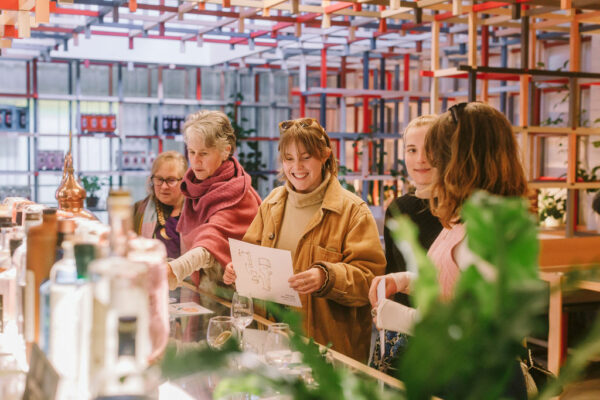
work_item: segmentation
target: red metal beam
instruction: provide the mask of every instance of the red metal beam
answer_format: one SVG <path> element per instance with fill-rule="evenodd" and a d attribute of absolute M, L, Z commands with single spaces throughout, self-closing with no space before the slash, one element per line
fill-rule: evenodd
<path fill-rule="evenodd" d="M 58 7 L 55 2 L 50 2 L 50 7 L 49 9 L 51 13 L 67 15 L 77 15 L 81 16 L 98 17 L 100 12 L 94 11 L 77 9 L 64 7 Z"/>
<path fill-rule="evenodd" d="M 320 77 L 320 81 L 322 89 L 327 87 L 327 51 L 324 47 L 322 50 L 321 48 L 321 60 Z"/>
<path fill-rule="evenodd" d="M 476 4 L 472 6 L 472 12 L 481 12 L 486 11 L 492 9 L 504 7 L 512 5 L 511 3 L 490 1 L 492 2 L 488 2 L 481 4 Z M 448 12 L 436 15 L 435 18 L 436 21 L 441 21 L 449 19 L 456 16 L 450 11 Z M 516 3 L 527 3 L 531 0 L 517 0 Z M 464 11 L 459 15 L 464 15 L 468 13 L 468 11 Z"/>
<path fill-rule="evenodd" d="M 1 37 L 10 38 L 19 38 L 18 33 L 18 29 L 14 26 L 16 25 L 4 25 L 4 35 Z"/>
<path fill-rule="evenodd" d="M 0 10 L 9 10 L 18 11 L 19 9 L 19 1 L 17 0 L 0 0 Z"/>
<path fill-rule="evenodd" d="M 198 66 L 196 69 L 196 98 L 197 100 L 201 100 L 202 99 L 201 84 L 202 80 L 201 77 L 201 70 Z"/>
<path fill-rule="evenodd" d="M 404 75 L 403 88 L 406 91 L 408 91 L 410 86 L 410 54 L 405 54 L 404 57 L 404 66 L 403 71 Z"/>
<path fill-rule="evenodd" d="M 488 66 L 489 64 L 489 28 L 486 24 L 481 27 L 481 52 L 482 66 Z"/>
<path fill-rule="evenodd" d="M 300 95 L 300 117 L 303 118 L 306 116 L 306 97 L 302 95 Z"/>
<path fill-rule="evenodd" d="M 62 33 L 66 33 L 70 34 L 74 33 L 74 29 L 56 27 L 46 26 L 40 26 L 36 27 L 33 27 L 29 28 L 33 31 L 50 32 Z"/>

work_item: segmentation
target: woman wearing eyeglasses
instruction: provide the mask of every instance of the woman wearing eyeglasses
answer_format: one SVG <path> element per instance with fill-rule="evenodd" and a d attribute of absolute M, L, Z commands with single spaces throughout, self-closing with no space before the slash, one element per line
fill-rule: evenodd
<path fill-rule="evenodd" d="M 169 151 L 159 154 L 152 165 L 151 174 L 148 180 L 148 196 L 134 205 L 134 224 L 136 232 L 143 237 L 159 239 L 166 245 L 168 258 L 176 258 L 180 256 L 180 237 L 176 229 L 183 204 L 184 197 L 180 189 L 180 183 L 187 169 L 187 161 L 183 155 L 175 151 Z"/>
<path fill-rule="evenodd" d="M 228 238 L 241 239 L 256 215 L 261 201 L 259 196 L 251 185 L 251 178 L 233 155 L 236 143 L 234 130 L 228 118 L 223 112 L 203 110 L 188 116 L 183 129 L 183 133 L 190 165 L 181 182 L 181 190 L 185 198 L 177 229 L 181 236 L 183 254 L 178 258 L 169 262 L 169 285 L 172 290 L 190 275 L 195 284 L 200 285 L 202 275 L 208 279 L 202 279 L 202 287 L 211 291 L 222 279 L 224 267 L 231 261 Z"/>
<path fill-rule="evenodd" d="M 384 272 L 385 260 L 375 221 L 365 202 L 342 187 L 337 179 L 337 166 L 328 135 L 315 119 L 304 118 L 280 123 L 279 153 L 285 185 L 274 189 L 264 201 L 243 240 L 249 243 L 292 251 L 294 274 L 287 283 L 299 293 L 304 316 L 303 325 L 305 334 L 322 344 L 332 343 L 333 349 L 364 362 L 367 358 L 371 331 L 368 291 L 371 280 Z M 226 268 L 224 279 L 225 284 L 233 284 L 236 278 L 235 267 L 230 263 Z"/>

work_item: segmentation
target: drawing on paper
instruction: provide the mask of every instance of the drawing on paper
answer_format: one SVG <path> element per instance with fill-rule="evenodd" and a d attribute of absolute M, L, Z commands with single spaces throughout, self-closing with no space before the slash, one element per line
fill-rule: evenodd
<path fill-rule="evenodd" d="M 293 275 L 291 252 L 287 250 L 275 249 L 252 244 L 230 238 L 229 241 L 232 260 L 236 273 L 236 289 L 239 294 L 295 307 L 301 307 L 301 302 L 298 293 L 289 286 L 289 280 Z"/>
<path fill-rule="evenodd" d="M 238 253 L 244 260 L 244 265 L 251 277 L 252 282 L 258 285 L 261 285 L 263 290 L 271 291 L 271 282 L 272 268 L 270 259 L 263 257 L 258 257 L 258 265 L 256 266 L 254 265 L 251 254 L 251 252 L 240 249 L 239 248 Z"/>

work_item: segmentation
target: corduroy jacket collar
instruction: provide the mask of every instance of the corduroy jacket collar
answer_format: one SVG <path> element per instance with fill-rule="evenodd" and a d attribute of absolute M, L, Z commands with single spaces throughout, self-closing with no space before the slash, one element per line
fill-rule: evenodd
<path fill-rule="evenodd" d="M 324 209 L 332 211 L 338 214 L 341 214 L 343 205 L 342 199 L 343 189 L 336 175 L 332 175 L 329 180 L 329 184 L 325 193 L 321 207 L 321 209 Z M 288 195 L 287 190 L 281 190 L 266 202 L 273 205 L 280 203 L 285 203 Z"/>

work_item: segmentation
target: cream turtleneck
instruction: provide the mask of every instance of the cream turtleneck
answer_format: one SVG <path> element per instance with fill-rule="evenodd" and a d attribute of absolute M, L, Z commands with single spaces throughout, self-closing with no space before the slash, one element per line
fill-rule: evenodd
<path fill-rule="evenodd" d="M 288 193 L 287 201 L 286 202 L 280 231 L 275 248 L 291 251 L 293 259 L 299 241 L 312 218 L 321 206 L 331 175 L 328 171 L 323 181 L 316 189 L 309 193 L 297 193 L 288 181 L 285 186 Z"/>

